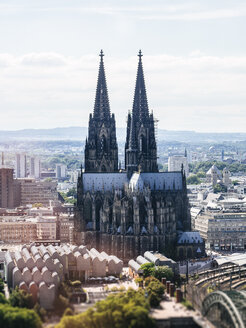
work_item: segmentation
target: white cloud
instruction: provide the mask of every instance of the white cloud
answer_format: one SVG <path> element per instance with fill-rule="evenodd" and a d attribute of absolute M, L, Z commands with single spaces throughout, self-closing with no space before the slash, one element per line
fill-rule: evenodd
<path fill-rule="evenodd" d="M 159 127 L 167 129 L 184 129 L 206 131 L 245 131 L 244 123 L 246 119 L 246 95 L 245 91 L 246 79 L 246 56 L 230 57 L 207 56 L 196 50 L 193 54 L 186 56 L 172 56 L 164 54 L 143 57 L 146 83 L 150 108 L 154 110 L 154 114 L 159 120 Z M 37 127 L 47 127 L 81 125 L 86 126 L 88 122 L 88 114 L 93 110 L 99 60 L 98 56 L 90 55 L 79 57 L 70 57 L 55 53 L 30 53 L 23 56 L 16 56 L 5 54 L 0 54 L 0 65 L 1 69 L 0 82 L 0 100 L 1 116 L 0 129 L 9 129 Z M 132 105 L 138 59 L 136 56 L 122 59 L 105 56 L 105 66 L 112 112 L 116 113 L 117 125 L 125 127 L 125 118 Z"/>
<path fill-rule="evenodd" d="M 66 65 L 66 58 L 63 56 L 59 54 L 53 53 L 31 53 L 25 55 L 20 59 L 20 63 L 24 65 L 39 66 L 57 66 Z"/>
<path fill-rule="evenodd" d="M 211 1 L 181 1 L 177 2 L 171 1 L 166 1 L 164 5 L 162 1 L 149 1 L 139 0 L 131 1 L 108 1 L 104 4 L 100 1 L 83 2 L 69 1 L 59 1 L 59 4 L 55 1 L 34 1 L 23 0 L 21 4 L 18 2 L 13 2 L 12 4 L 0 3 L 0 14 L 7 14 L 24 12 L 28 13 L 33 12 L 57 12 L 55 13 L 63 12 L 80 13 L 84 15 L 127 16 L 135 19 L 150 20 L 185 21 L 196 21 L 205 20 L 244 17 L 246 16 L 246 6 L 244 1 L 232 1 L 228 3 L 227 1 L 220 2 L 215 0 Z"/>

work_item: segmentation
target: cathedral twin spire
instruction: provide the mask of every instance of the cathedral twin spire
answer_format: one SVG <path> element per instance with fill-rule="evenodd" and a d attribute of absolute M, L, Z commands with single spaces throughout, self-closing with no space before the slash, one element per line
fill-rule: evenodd
<path fill-rule="evenodd" d="M 139 58 L 137 74 L 132 113 L 128 115 L 127 132 L 127 136 L 125 148 L 125 165 L 129 178 L 137 168 L 144 172 L 158 172 L 157 161 L 157 153 L 155 137 L 155 131 L 153 115 L 149 115 L 149 111 L 144 76 L 142 61 L 142 53 L 140 49 L 138 56 Z"/>
<path fill-rule="evenodd" d="M 90 172 L 116 172 L 118 169 L 118 150 L 116 138 L 115 121 L 114 114 L 111 115 L 104 66 L 103 59 L 104 53 L 101 49 L 100 56 L 100 62 L 93 116 L 90 114 L 89 131 L 89 137 L 85 147 L 85 171 Z M 142 61 L 142 53 L 140 49 L 139 54 L 139 58 L 136 82 L 132 112 L 128 115 L 127 130 L 127 136 L 125 148 L 125 168 L 129 176 L 140 167 L 142 171 L 149 172 L 158 172 L 157 166 L 156 147 L 154 125 L 153 115 L 149 115 L 148 105 L 144 77 Z"/>
<path fill-rule="evenodd" d="M 114 114 L 111 115 L 105 73 L 103 59 L 104 53 L 101 49 L 100 56 L 100 63 L 99 70 L 96 93 L 93 115 L 90 114 L 88 140 L 86 140 L 85 149 L 85 172 L 118 172 L 118 149 L 116 137 L 116 127 Z"/>
<path fill-rule="evenodd" d="M 147 99 L 147 95 L 145 85 L 143 69 L 142 60 L 142 51 L 140 50 L 138 55 L 139 59 L 138 66 L 136 82 L 134 97 L 134 99 L 132 113 L 135 117 L 135 118 L 139 118 L 139 122 L 140 122 L 145 119 L 149 116 L 149 112 Z"/>
<path fill-rule="evenodd" d="M 99 56 L 101 57 L 100 61 L 99 72 L 98 77 L 96 93 L 94 109 L 94 117 L 97 118 L 104 120 L 108 120 L 110 117 L 110 108 L 106 80 L 104 66 L 103 57 L 104 55 L 102 49 Z"/>

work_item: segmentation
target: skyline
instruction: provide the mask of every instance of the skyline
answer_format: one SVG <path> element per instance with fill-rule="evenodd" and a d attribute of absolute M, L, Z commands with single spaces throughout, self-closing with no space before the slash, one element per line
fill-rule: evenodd
<path fill-rule="evenodd" d="M 231 1 L 209 1 L 205 4 L 201 1 L 164 1 L 155 1 L 150 4 L 146 1 L 108 1 L 103 5 L 98 1 L 91 1 L 89 6 L 88 1 L 36 1 L 34 5 L 31 1 L 9 1 L 7 5 L 0 0 L 0 95 L 1 120 L 0 130 L 10 130 L 36 128 L 50 128 L 70 126 L 87 126 L 89 114 L 93 110 L 99 62 L 98 54 L 102 47 L 105 54 L 104 60 L 111 110 L 115 114 L 117 127 L 124 127 L 127 114 L 132 106 L 136 76 L 139 48 L 143 51 L 143 63 L 149 107 L 159 121 L 158 128 L 168 130 L 185 130 L 201 132 L 244 132 L 246 95 L 245 91 L 246 79 L 246 60 L 244 39 L 246 6 L 242 1 L 235 1 L 232 6 Z"/>

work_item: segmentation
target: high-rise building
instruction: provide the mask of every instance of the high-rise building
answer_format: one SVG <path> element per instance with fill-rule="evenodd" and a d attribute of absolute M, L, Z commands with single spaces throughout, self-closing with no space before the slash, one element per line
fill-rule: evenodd
<path fill-rule="evenodd" d="M 62 179 L 66 178 L 67 174 L 67 170 L 66 165 L 62 164 L 56 164 L 56 178 L 58 179 Z"/>
<path fill-rule="evenodd" d="M 229 186 L 231 183 L 230 175 L 230 171 L 225 167 L 222 172 L 222 181 L 225 186 Z"/>
<path fill-rule="evenodd" d="M 38 157 L 30 157 L 30 177 L 32 177 L 38 179 L 40 178 L 41 165 L 40 160 Z"/>
<path fill-rule="evenodd" d="M 15 204 L 14 197 L 14 188 L 13 169 L 11 168 L 7 168 L 4 167 L 0 168 L 0 208 L 13 208 Z"/>
<path fill-rule="evenodd" d="M 170 156 L 168 159 L 168 171 L 171 172 L 176 171 L 180 171 L 183 166 L 183 168 L 184 172 L 187 178 L 189 171 L 188 158 L 185 156 L 173 155 L 175 156 Z"/>
<path fill-rule="evenodd" d="M 27 167 L 26 154 L 16 154 L 15 159 L 15 177 L 18 178 L 23 178 L 27 177 Z"/>
<path fill-rule="evenodd" d="M 89 129 L 85 149 L 85 171 L 81 170 L 78 180 L 78 198 L 75 216 L 76 241 L 91 247 L 95 247 L 99 250 L 108 252 L 120 257 L 126 261 L 148 250 L 158 251 L 163 250 L 167 247 L 175 249 L 175 245 L 177 241 L 178 231 L 187 231 L 191 228 L 185 177 L 184 172 L 181 168 L 175 172 L 158 172 L 157 159 L 157 149 L 155 135 L 154 117 L 149 111 L 143 71 L 142 54 L 140 50 L 132 113 L 128 114 L 126 145 L 125 143 L 125 170 L 118 170 L 118 150 L 115 132 L 115 117 L 110 112 L 106 81 L 103 62 L 103 54 L 101 50 L 100 57 L 100 63 L 94 111 L 89 118 Z"/>

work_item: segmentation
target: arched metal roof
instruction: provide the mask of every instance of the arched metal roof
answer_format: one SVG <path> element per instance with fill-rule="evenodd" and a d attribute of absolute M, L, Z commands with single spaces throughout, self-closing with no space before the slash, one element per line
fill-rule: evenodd
<path fill-rule="evenodd" d="M 225 256 L 221 256 L 214 259 L 215 262 L 220 266 L 227 264 L 234 264 L 240 266 L 246 266 L 246 254 L 244 253 L 236 253 L 231 255 Z"/>
<path fill-rule="evenodd" d="M 206 316 L 211 308 L 217 304 L 220 304 L 230 317 L 233 323 L 235 328 L 246 328 L 246 291 L 239 291 L 233 290 L 231 291 L 217 291 L 207 295 L 203 302 L 203 306 L 202 311 L 204 316 Z"/>

